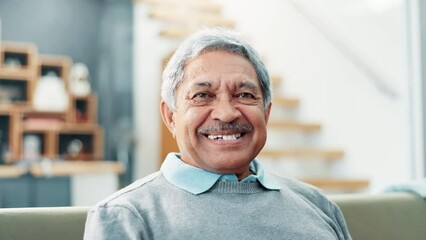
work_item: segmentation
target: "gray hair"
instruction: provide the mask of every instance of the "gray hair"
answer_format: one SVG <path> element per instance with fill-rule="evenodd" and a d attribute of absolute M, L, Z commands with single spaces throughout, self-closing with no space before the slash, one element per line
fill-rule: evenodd
<path fill-rule="evenodd" d="M 243 57 L 250 61 L 254 68 L 262 89 L 264 108 L 267 108 L 271 101 L 271 86 L 268 72 L 264 64 L 254 48 L 249 45 L 245 40 L 234 32 L 227 30 L 216 28 L 214 29 L 204 29 L 194 34 L 184 41 L 176 51 L 169 61 L 163 73 L 162 91 L 161 95 L 163 99 L 172 110 L 176 112 L 176 92 L 177 88 L 184 78 L 184 70 L 185 66 L 190 60 L 194 59 L 203 53 L 212 51 L 223 50 Z"/>

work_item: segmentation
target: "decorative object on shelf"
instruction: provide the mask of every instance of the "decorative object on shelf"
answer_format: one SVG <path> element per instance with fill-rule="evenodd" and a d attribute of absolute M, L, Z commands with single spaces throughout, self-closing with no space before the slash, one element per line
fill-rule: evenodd
<path fill-rule="evenodd" d="M 33 105 L 36 110 L 45 111 L 52 111 L 63 112 L 67 110 L 69 105 L 69 98 L 65 88 L 64 81 L 60 78 L 54 73 L 49 73 L 45 76 L 42 76 L 38 82 L 36 87 L 34 93 Z"/>
<path fill-rule="evenodd" d="M 9 70 L 14 69 L 18 69 L 22 68 L 22 64 L 20 60 L 16 58 L 6 58 L 4 64 L 4 66 L 8 68 Z"/>
<path fill-rule="evenodd" d="M 34 134 L 29 134 L 24 136 L 23 145 L 23 159 L 30 162 L 38 161 L 41 157 L 42 154 L 41 149 L 41 141 L 40 137 Z"/>
<path fill-rule="evenodd" d="M 88 68 L 85 64 L 81 63 L 77 63 L 75 64 L 74 64 L 70 72 L 70 83 L 69 81 L 70 91 L 72 95 L 81 97 L 89 95 L 91 91 L 91 88 L 89 80 L 89 76 L 90 76 Z"/>
<path fill-rule="evenodd" d="M 5 141 L 1 147 L 0 154 L 3 156 L 1 157 L 0 158 L 3 160 L 0 163 L 1 164 L 6 164 L 10 163 L 10 156 L 11 154 L 9 148 L 9 146 Z"/>
<path fill-rule="evenodd" d="M 14 101 L 19 100 L 23 98 L 22 93 L 20 90 L 18 85 L 13 85 L 8 83 L 8 81 L 3 81 L 3 83 L 0 82 L 0 103 L 11 103 Z"/>
<path fill-rule="evenodd" d="M 78 159 L 81 154 L 82 154 L 83 150 L 83 144 L 81 140 L 77 139 L 74 139 L 69 142 L 67 149 L 68 156 L 72 159 Z"/>
<path fill-rule="evenodd" d="M 36 112 L 30 113 L 32 112 L 28 112 L 24 114 L 23 121 L 23 125 L 25 129 L 40 130 L 58 130 L 62 129 L 65 125 L 65 123 L 64 114 L 60 114 L 62 113 L 56 115 L 52 114 L 41 114 Z"/>

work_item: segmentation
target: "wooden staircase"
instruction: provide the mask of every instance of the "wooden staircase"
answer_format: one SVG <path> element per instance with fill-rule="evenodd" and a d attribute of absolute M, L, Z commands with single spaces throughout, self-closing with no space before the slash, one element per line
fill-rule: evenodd
<path fill-rule="evenodd" d="M 265 147 L 259 155 L 259 159 L 266 161 L 320 161 L 326 164 L 328 164 L 341 161 L 344 157 L 344 151 L 339 149 L 327 149 L 315 148 L 307 146 L 287 147 L 283 146 L 283 148 L 269 148 Z M 328 176 L 312 178 L 298 177 L 303 181 L 323 189 L 326 190 L 336 190 L 350 192 L 366 189 L 369 185 L 369 181 L 364 179 L 339 178 Z M 295 131 L 301 134 L 313 134 L 321 132 L 321 124 L 318 123 L 304 122 L 298 120 L 294 120 L 271 118 L 268 124 L 268 131 L 279 131 L 283 130 L 288 131 Z M 272 103 L 273 103 L 273 109 L 281 108 L 293 110 L 300 107 L 300 100 L 296 98 L 290 98 L 282 96 L 277 92 L 274 92 Z M 271 84 L 273 85 L 273 89 L 279 89 L 282 84 L 282 79 L 278 76 L 271 76 Z"/>
<path fill-rule="evenodd" d="M 235 22 L 231 20 L 225 18 L 220 15 L 220 13 L 210 12 L 197 12 L 189 13 L 189 15 L 187 11 L 176 11 L 176 9 L 171 9 L 163 7 L 159 7 L 152 9 L 149 13 L 149 17 L 156 20 L 161 20 L 164 22 L 177 25 L 178 24 L 194 27 L 205 26 L 214 27 L 212 26 L 217 26 L 229 28 L 233 28 L 235 26 Z"/>
<path fill-rule="evenodd" d="M 236 22 L 230 19 L 223 17 L 221 13 L 221 6 L 210 1 L 188 0 L 135 0 L 136 3 L 140 2 L 149 5 L 148 17 L 153 20 L 160 21 L 163 23 L 159 35 L 162 37 L 177 40 L 182 40 L 187 36 L 205 26 L 219 26 L 229 28 L 235 28 Z M 292 147 L 284 148 L 287 144 L 283 143 L 283 148 L 274 149 L 265 147 L 259 155 L 259 159 L 264 162 L 293 161 L 306 163 L 310 161 L 332 164 L 341 161 L 344 157 L 344 151 L 340 149 L 323 149 L 306 146 Z M 335 190 L 349 192 L 357 191 L 365 189 L 369 186 L 369 181 L 365 179 L 338 178 L 325 174 L 326 176 L 312 178 L 310 177 L 296 177 L 308 183 L 328 191 L 329 190 L 333 191 Z M 302 135 L 311 134 L 318 134 L 321 130 L 321 124 L 290 119 L 271 118 L 268 125 L 268 131 L 273 131 L 277 133 L 285 135 L 287 131 L 295 132 Z M 300 100 L 296 98 L 283 96 L 276 92 L 273 97 L 273 109 L 281 109 L 285 111 L 292 110 L 297 110 L 300 106 Z M 273 88 L 278 89 L 283 82 L 281 76 L 271 76 L 271 81 Z M 162 133 L 163 141 L 167 145 L 174 141 L 163 125 Z M 164 147 L 169 151 L 177 147 L 174 145 Z"/>
<path fill-rule="evenodd" d="M 265 149 L 258 155 L 262 158 L 271 158 L 283 160 L 286 160 L 286 158 L 298 158 L 302 160 L 305 159 L 319 159 L 327 161 L 333 161 L 342 159 L 345 153 L 341 150 L 326 150 L 320 149 L 300 148 L 291 148 L 293 149 L 275 150 L 269 149 Z"/>
<path fill-rule="evenodd" d="M 274 107 L 280 107 L 291 108 L 295 108 L 299 107 L 300 103 L 299 99 L 295 98 L 289 98 L 278 96 L 274 96 L 273 103 Z"/>

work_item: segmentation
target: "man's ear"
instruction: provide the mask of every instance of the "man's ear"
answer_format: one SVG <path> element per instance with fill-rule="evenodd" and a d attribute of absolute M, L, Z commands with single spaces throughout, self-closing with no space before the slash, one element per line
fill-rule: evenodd
<path fill-rule="evenodd" d="M 174 117 L 174 112 L 167 104 L 167 103 L 162 100 L 160 106 L 160 110 L 163 122 L 171 133 L 172 133 L 173 137 L 175 137 L 175 126 Z"/>
<path fill-rule="evenodd" d="M 267 124 L 269 119 L 271 109 L 272 107 L 272 102 L 270 103 L 269 104 L 267 108 L 265 108 L 265 120 Z"/>

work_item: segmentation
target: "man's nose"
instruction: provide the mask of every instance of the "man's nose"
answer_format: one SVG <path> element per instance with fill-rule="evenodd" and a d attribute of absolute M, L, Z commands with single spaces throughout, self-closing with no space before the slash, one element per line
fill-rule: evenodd
<path fill-rule="evenodd" d="M 219 120 L 223 122 L 228 122 L 228 123 L 232 122 L 242 115 L 239 109 L 235 107 L 235 103 L 232 98 L 231 99 L 227 99 L 217 100 L 216 104 L 214 104 L 214 108 L 211 113 L 211 117 L 215 120 Z"/>

